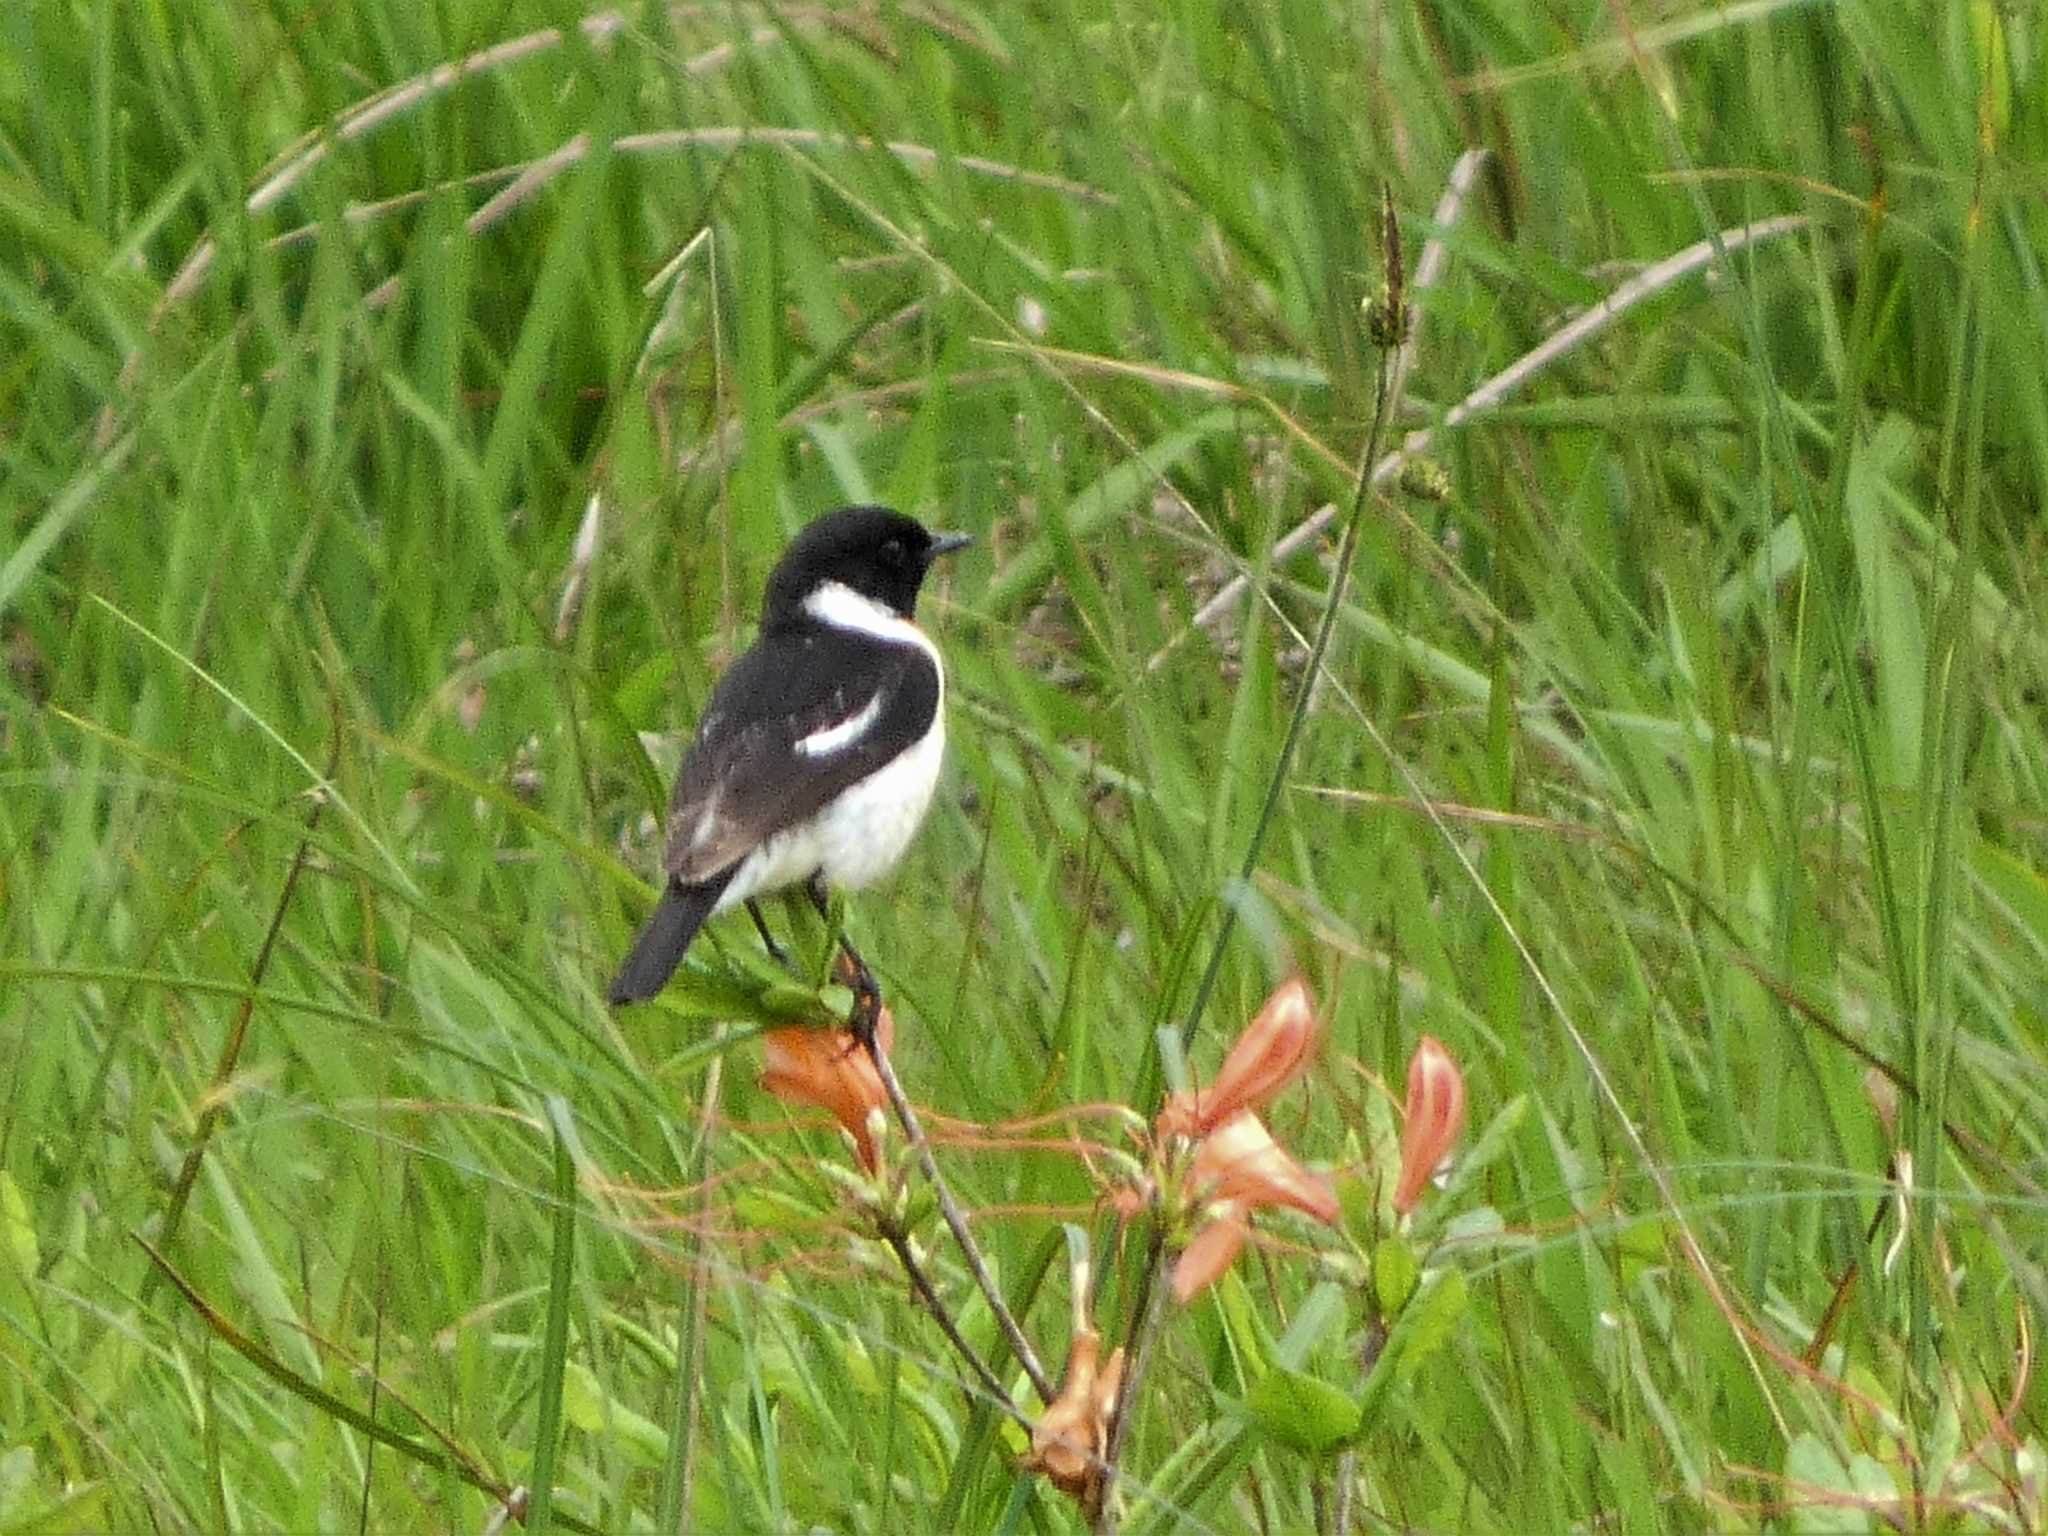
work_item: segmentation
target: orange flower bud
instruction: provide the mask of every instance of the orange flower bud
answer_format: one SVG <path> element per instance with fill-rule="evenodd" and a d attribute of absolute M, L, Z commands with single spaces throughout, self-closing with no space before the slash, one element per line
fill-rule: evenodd
<path fill-rule="evenodd" d="M 1293 976 L 1274 991 L 1227 1055 L 1213 1083 L 1204 1089 L 1171 1095 L 1159 1116 L 1156 1128 L 1162 1137 L 1177 1135 L 1200 1138 L 1243 1111 L 1262 1109 L 1302 1073 L 1313 1054 L 1318 1032 L 1313 997 L 1303 979 Z"/>
<path fill-rule="evenodd" d="M 1232 1202 L 1219 1208 L 1219 1214 L 1199 1231 L 1182 1251 L 1174 1265 L 1171 1282 L 1176 1301 L 1183 1304 L 1220 1278 L 1235 1262 L 1249 1236 L 1249 1223 L 1242 1207 Z"/>
<path fill-rule="evenodd" d="M 1091 1500 L 1099 1483 L 1108 1430 L 1120 1391 L 1125 1360 L 1123 1348 L 1113 1351 L 1107 1363 L 1098 1370 L 1100 1335 L 1090 1327 L 1075 1335 L 1064 1384 L 1057 1398 L 1046 1409 L 1033 1429 L 1031 1449 L 1021 1463 L 1026 1470 L 1040 1473 L 1070 1497 Z"/>
<path fill-rule="evenodd" d="M 1287 1207 L 1333 1225 L 1341 1211 L 1329 1179 L 1306 1169 L 1277 1143 L 1257 1115 L 1244 1111 L 1220 1126 L 1203 1140 L 1196 1152 L 1193 1172 L 1194 1188 L 1202 1197 L 1235 1203 L 1249 1211 L 1267 1207 Z"/>
<path fill-rule="evenodd" d="M 1411 1212 L 1461 1133 L 1465 1116 L 1465 1090 L 1461 1071 L 1448 1051 L 1435 1037 L 1423 1035 L 1409 1064 L 1405 1116 L 1401 1141 L 1401 1162 L 1393 1203 L 1397 1212 Z"/>
<path fill-rule="evenodd" d="M 888 1105 L 887 1096 L 874 1063 L 864 1046 L 849 1031 L 790 1027 L 769 1030 L 762 1036 L 764 1063 L 759 1083 L 766 1091 L 785 1101 L 826 1110 L 855 1140 L 863 1165 L 872 1173 L 879 1165 L 881 1150 L 871 1122 L 872 1112 Z M 892 1015 L 884 1008 L 877 1021 L 876 1035 L 884 1051 L 893 1049 L 894 1029 Z"/>

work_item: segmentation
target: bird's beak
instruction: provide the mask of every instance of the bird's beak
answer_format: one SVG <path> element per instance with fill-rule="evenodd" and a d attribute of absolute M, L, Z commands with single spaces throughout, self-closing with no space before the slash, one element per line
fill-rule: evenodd
<path fill-rule="evenodd" d="M 959 550 L 974 543 L 975 539 L 973 534 L 965 532 L 939 532 L 931 535 L 928 551 L 928 560 L 935 560 L 939 557 Z"/>

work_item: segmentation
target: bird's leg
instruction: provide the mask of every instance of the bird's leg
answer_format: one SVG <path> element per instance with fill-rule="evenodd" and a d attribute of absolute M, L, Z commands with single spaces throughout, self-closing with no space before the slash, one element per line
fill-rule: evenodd
<path fill-rule="evenodd" d="M 840 953 L 838 968 L 840 978 L 854 993 L 854 1003 L 848 1018 L 848 1027 L 859 1043 L 873 1053 L 875 1049 L 875 1032 L 882 1005 L 880 989 L 874 975 L 846 934 L 842 923 L 835 934 Z M 821 876 L 815 873 L 805 885 L 810 898 L 828 927 L 832 926 L 831 902 Z"/>
<path fill-rule="evenodd" d="M 788 954 L 773 935 L 756 900 L 748 897 L 745 905 L 771 958 L 786 968 L 793 968 Z"/>
<path fill-rule="evenodd" d="M 876 1030 L 882 1006 L 881 994 L 878 983 L 857 950 L 842 933 L 840 939 L 841 957 L 854 997 L 854 1005 L 848 1020 L 850 1031 L 872 1054 L 876 1048 Z"/>

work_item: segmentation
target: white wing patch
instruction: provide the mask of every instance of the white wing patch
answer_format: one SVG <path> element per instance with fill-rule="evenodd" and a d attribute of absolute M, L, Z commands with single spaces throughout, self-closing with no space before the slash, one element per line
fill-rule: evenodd
<path fill-rule="evenodd" d="M 860 711 L 844 720 L 797 739 L 793 744 L 794 752 L 807 757 L 824 756 L 841 750 L 855 743 L 873 726 L 880 715 L 883 701 L 883 694 L 879 691 Z"/>

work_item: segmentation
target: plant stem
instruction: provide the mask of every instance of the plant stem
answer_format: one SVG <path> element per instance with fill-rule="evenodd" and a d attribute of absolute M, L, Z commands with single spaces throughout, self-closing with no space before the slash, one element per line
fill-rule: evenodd
<path fill-rule="evenodd" d="M 1343 534 L 1338 561 L 1304 675 L 1299 686 L 1278 758 L 1238 876 L 1241 882 L 1250 880 L 1286 785 L 1291 764 L 1349 580 L 1363 515 L 1372 488 L 1372 469 L 1385 425 L 1392 412 L 1392 357 L 1382 349 L 1377 372 L 1374 413 Z M 1190 1043 L 1216 982 L 1236 920 L 1235 907 L 1225 906 L 1220 930 L 1182 1029 L 1183 1044 Z"/>
<path fill-rule="evenodd" d="M 192 1142 L 183 1160 L 156 1239 L 160 1248 L 168 1254 L 174 1243 L 209 1144 L 230 1097 L 227 1091 L 246 1043 L 257 998 L 274 953 L 297 886 L 313 848 L 313 840 L 329 798 L 323 789 L 314 791 L 304 831 L 251 968 L 250 979 L 224 1043 L 200 1109 Z M 338 724 L 323 784 L 331 782 L 339 768 L 342 738 Z M 154 1269 L 143 1277 L 141 1295 L 147 1302 L 158 1280 Z"/>
<path fill-rule="evenodd" d="M 1354 1484 L 1356 1477 L 1357 1452 L 1347 1449 L 1339 1458 L 1334 1478 L 1334 1515 L 1332 1523 L 1333 1536 L 1350 1536 Z"/>
<path fill-rule="evenodd" d="M 934 1192 L 941 1214 L 961 1249 L 969 1271 L 988 1302 L 1002 1332 L 1043 1403 L 1053 1402 L 1057 1391 L 999 1291 L 961 1211 L 941 1173 L 920 1122 L 895 1073 L 889 1055 L 872 1036 L 866 1043 L 894 1112 L 916 1152 L 920 1167 Z"/>
<path fill-rule="evenodd" d="M 1100 1482 L 1099 1505 L 1094 1515 L 1096 1536 L 1115 1536 L 1118 1525 L 1116 1483 L 1121 1454 L 1134 1414 L 1132 1410 L 1142 1386 L 1163 1312 L 1166 1287 L 1160 1282 L 1166 1245 L 1164 1229 L 1155 1222 L 1153 1236 L 1131 1317 L 1135 1320 L 1126 1373 L 1106 1436 Z"/>
<path fill-rule="evenodd" d="M 920 1300 L 993 1400 L 1012 1416 L 1028 1426 L 1030 1421 L 1019 1410 L 1001 1381 L 965 1338 L 919 1262 L 906 1234 L 893 1220 L 878 1222 L 879 1233 L 898 1258 Z"/>
<path fill-rule="evenodd" d="M 1240 881 L 1250 879 L 1273 821 L 1330 642 L 1354 562 L 1363 515 L 1374 483 L 1373 471 L 1385 426 L 1394 411 L 1398 381 L 1393 352 L 1383 348 L 1379 354 L 1373 417 L 1361 456 L 1336 568 L 1274 770 L 1240 870 Z M 1161 1310 L 1164 1233 L 1155 1231 L 1132 1315 L 1136 1332 L 1129 1370 L 1106 1441 L 1102 1502 L 1096 1518 L 1096 1536 L 1114 1536 L 1117 1523 L 1113 1485 L 1130 1418 L 1128 1406 L 1137 1400 Z M 1221 927 L 1181 1031 L 1183 1043 L 1190 1042 L 1217 980 L 1236 919 L 1235 909 L 1226 905 Z M 1398 296 L 1400 280 L 1397 255 L 1389 279 Z"/>

